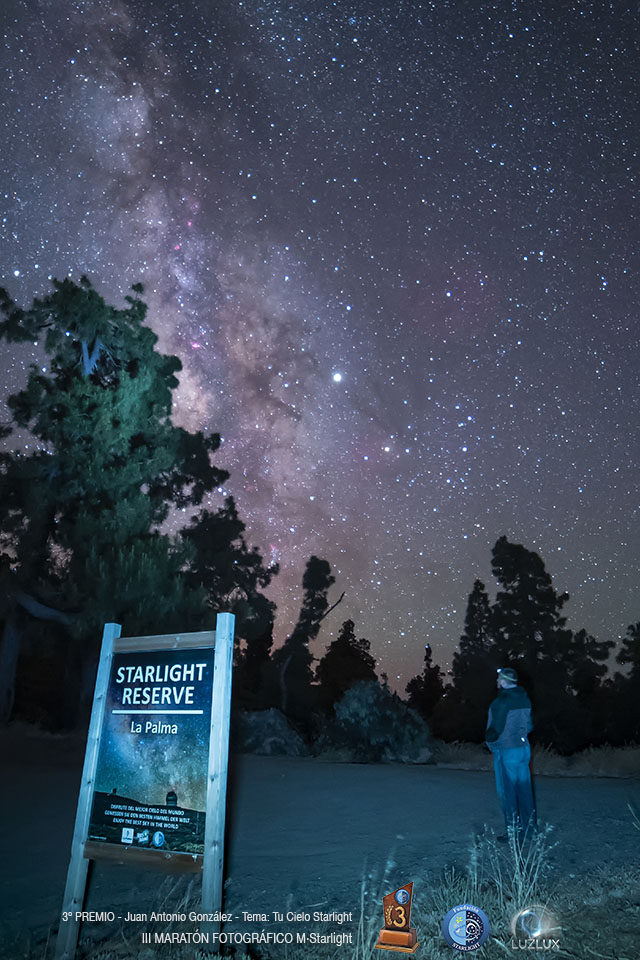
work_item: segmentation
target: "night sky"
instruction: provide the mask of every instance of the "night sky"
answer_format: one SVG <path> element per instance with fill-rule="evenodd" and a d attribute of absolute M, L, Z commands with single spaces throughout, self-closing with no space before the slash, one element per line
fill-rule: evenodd
<path fill-rule="evenodd" d="M 433 2 L 224 2 L 5 0 L 2 6 L 2 282 L 23 305 L 49 288 L 48 278 L 87 274 L 106 298 L 119 306 L 130 285 L 141 280 L 162 350 L 179 355 L 184 365 L 174 411 L 179 423 L 225 437 L 216 462 L 232 472 L 227 487 L 248 527 L 248 540 L 283 568 L 270 593 L 278 604 L 277 641 L 292 630 L 305 563 L 312 553 L 328 559 L 337 578 L 330 599 L 346 598 L 325 623 L 315 649 L 319 654 L 349 615 L 398 690 L 421 668 L 426 641 L 444 667 L 461 633 L 467 597 L 478 575 L 494 595 L 489 550 L 501 534 L 540 553 L 559 591 L 569 590 L 569 625 L 615 640 L 639 617 L 638 583 L 638 320 L 637 316 L 638 18 L 623 2 L 437 0 Z M 30 361 L 43 362 L 37 348 L 11 350 L 2 394 L 18 389 Z"/>

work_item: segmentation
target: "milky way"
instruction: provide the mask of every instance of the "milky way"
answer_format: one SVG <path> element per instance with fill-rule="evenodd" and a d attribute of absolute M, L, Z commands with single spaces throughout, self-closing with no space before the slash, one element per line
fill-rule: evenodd
<path fill-rule="evenodd" d="M 297 611 L 304 563 L 312 553 L 329 559 L 336 579 L 331 598 L 346 597 L 322 628 L 317 654 L 349 615 L 399 690 L 420 669 L 426 641 L 444 667 L 461 633 L 467 595 L 478 575 L 493 593 L 489 550 L 501 534 L 541 553 L 559 591 L 568 590 L 570 625 L 615 640 L 638 618 L 637 347 L 637 17 L 624 3 L 568 2 L 307 2 L 13 2 L 3 4 L 2 283 L 24 304 L 48 288 L 48 277 L 88 274 L 106 297 L 119 305 L 130 284 L 142 281 L 160 346 L 184 362 L 174 416 L 187 427 L 219 432 L 225 438 L 216 461 L 232 473 L 225 489 L 235 496 L 251 542 L 283 568 L 273 587 L 279 641 L 290 631 Z M 4 395 L 22 384 L 29 361 L 43 362 L 34 347 L 10 356 Z"/>

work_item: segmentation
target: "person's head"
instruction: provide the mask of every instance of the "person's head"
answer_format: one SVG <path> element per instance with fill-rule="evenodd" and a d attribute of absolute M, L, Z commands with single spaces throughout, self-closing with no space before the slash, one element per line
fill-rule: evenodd
<path fill-rule="evenodd" d="M 501 689 L 508 689 L 517 686 L 518 681 L 516 671 L 511 668 L 499 668 L 497 671 L 497 686 Z"/>

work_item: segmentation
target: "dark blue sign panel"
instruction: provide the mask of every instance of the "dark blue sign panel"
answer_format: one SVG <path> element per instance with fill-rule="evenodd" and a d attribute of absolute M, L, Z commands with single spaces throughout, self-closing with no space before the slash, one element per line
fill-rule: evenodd
<path fill-rule="evenodd" d="M 117 653 L 113 655 L 98 761 L 88 840 L 134 847 L 203 854 L 213 675 L 213 648 Z"/>

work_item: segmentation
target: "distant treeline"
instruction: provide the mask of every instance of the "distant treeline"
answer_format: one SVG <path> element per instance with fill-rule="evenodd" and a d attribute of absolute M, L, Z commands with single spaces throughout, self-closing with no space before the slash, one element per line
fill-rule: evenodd
<path fill-rule="evenodd" d="M 614 641 L 599 641 L 585 630 L 570 631 L 561 612 L 569 595 L 558 595 L 539 555 L 502 536 L 492 550 L 492 570 L 500 588 L 492 605 L 482 582 L 477 579 L 469 596 L 464 627 L 448 676 L 433 662 L 431 647 L 426 645 L 423 672 L 407 683 L 407 704 L 427 722 L 433 735 L 445 740 L 483 742 L 489 703 L 496 695 L 497 668 L 512 666 L 532 699 L 534 722 L 533 740 L 567 754 L 594 745 L 640 742 L 640 622 L 630 626 L 615 659 L 631 669 L 610 677 L 606 664 Z M 347 619 L 313 672 L 309 641 L 318 632 L 306 630 L 301 616 L 293 635 L 272 656 L 248 643 L 238 658 L 235 682 L 236 703 L 249 711 L 276 706 L 301 730 L 317 728 L 330 717 L 347 690 L 362 681 L 378 681 L 368 640 L 356 639 L 354 622 Z M 327 562 L 311 558 L 305 577 L 305 602 L 310 609 L 312 596 L 317 611 L 327 610 L 326 592 L 332 581 Z M 380 681 L 390 696 L 384 675 Z"/>

